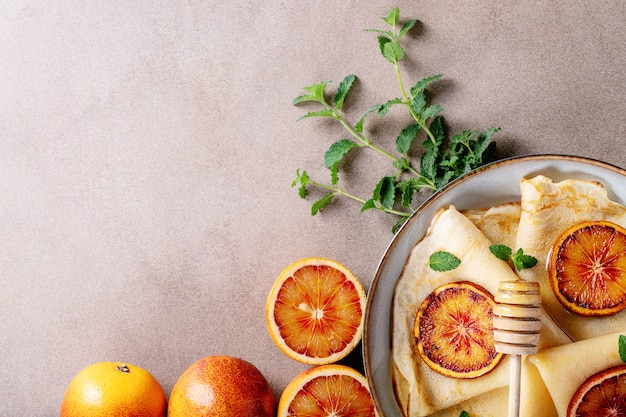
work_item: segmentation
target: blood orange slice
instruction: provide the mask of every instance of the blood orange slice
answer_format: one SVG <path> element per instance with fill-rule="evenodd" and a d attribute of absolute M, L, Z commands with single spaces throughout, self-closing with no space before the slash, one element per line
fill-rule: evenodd
<path fill-rule="evenodd" d="M 626 416 L 626 365 L 619 365 L 600 372 L 591 376 L 577 389 L 568 406 L 567 417 L 611 417 Z"/>
<path fill-rule="evenodd" d="M 416 317 L 414 329 L 419 354 L 426 364 L 437 372 L 447 376 L 459 378 L 476 378 L 489 372 L 501 361 L 503 354 L 496 352 L 493 335 L 493 308 L 495 304 L 494 298 L 487 290 L 471 282 L 464 281 L 444 284 L 433 291 L 421 304 Z"/>
<path fill-rule="evenodd" d="M 568 310 L 579 315 L 594 316 L 604 316 L 614 314 L 626 308 L 626 230 L 620 226 L 606 221 L 580 223 L 566 230 L 554 244 L 548 262 L 548 269 L 551 286 L 557 299 Z"/>
<path fill-rule="evenodd" d="M 365 377 L 354 369 L 343 365 L 335 364 L 330 364 L 307 369 L 293 379 L 284 390 L 279 401 L 277 417 L 326 417 L 330 416 L 339 417 L 373 417 L 378 416 Z"/>
<path fill-rule="evenodd" d="M 270 335 L 279 348 L 290 357 L 304 363 L 316 365 L 326 364 L 338 361 L 351 352 L 361 340 L 362 335 L 366 296 L 364 289 L 359 281 L 348 268 L 335 261 L 322 258 L 305 258 L 286 267 L 276 280 L 271 290 L 266 303 L 266 321 Z"/>

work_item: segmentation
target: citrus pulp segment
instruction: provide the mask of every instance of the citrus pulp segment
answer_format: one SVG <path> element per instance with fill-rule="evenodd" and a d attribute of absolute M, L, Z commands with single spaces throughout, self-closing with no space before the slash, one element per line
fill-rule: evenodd
<path fill-rule="evenodd" d="M 626 365 L 620 365 L 605 370 L 595 374 L 588 378 L 577 390 L 573 396 L 568 406 L 567 417 L 617 417 L 626 415 Z"/>
<path fill-rule="evenodd" d="M 592 316 L 603 316 L 615 314 L 626 308 L 626 230 L 620 226 L 606 221 L 580 223 L 566 230 L 556 241 L 550 254 L 548 268 L 550 283 L 557 299 L 568 310 L 579 315 Z"/>
<path fill-rule="evenodd" d="M 282 271 L 272 287 L 266 303 L 266 321 L 270 335 L 279 348 L 290 357 L 304 363 L 318 365 L 330 363 L 340 360 L 352 351 L 358 344 L 362 336 L 366 296 L 362 285 L 349 269 L 338 262 L 322 258 L 306 258 L 292 264 Z"/>
<path fill-rule="evenodd" d="M 417 313 L 414 329 L 419 354 L 426 364 L 434 370 L 444 375 L 457 378 L 476 378 L 492 370 L 501 360 L 504 354 L 496 352 L 493 334 L 493 309 L 495 302 L 492 295 L 485 289 L 474 283 L 464 281 L 444 284 L 434 290 L 422 303 Z"/>
<path fill-rule="evenodd" d="M 329 364 L 311 368 L 302 372 L 291 381 L 283 392 L 279 401 L 277 417 L 373 417 L 378 416 L 365 377 L 357 371 L 345 365 Z"/>

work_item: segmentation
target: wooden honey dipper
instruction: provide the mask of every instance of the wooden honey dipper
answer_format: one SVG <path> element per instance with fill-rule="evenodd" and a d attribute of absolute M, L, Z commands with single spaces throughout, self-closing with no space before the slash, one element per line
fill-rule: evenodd
<path fill-rule="evenodd" d="M 499 283 L 498 292 L 495 297 L 496 304 L 493 309 L 494 317 L 493 323 L 495 347 L 496 351 L 510 355 L 511 360 L 510 364 L 511 368 L 510 375 L 508 417 L 519 417 L 520 408 L 521 366 L 522 355 L 533 354 L 537 352 L 540 335 L 541 323 L 539 319 L 541 315 L 541 299 L 539 282 L 518 280 L 516 281 L 504 281 Z"/>

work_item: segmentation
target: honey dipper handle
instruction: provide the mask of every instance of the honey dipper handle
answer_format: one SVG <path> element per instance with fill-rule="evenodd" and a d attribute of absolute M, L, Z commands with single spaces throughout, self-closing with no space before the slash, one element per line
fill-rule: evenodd
<path fill-rule="evenodd" d="M 510 368 L 509 398 L 508 407 L 508 417 L 519 417 L 520 413 L 520 393 L 521 389 L 520 385 L 521 373 L 521 355 L 511 355 Z"/>

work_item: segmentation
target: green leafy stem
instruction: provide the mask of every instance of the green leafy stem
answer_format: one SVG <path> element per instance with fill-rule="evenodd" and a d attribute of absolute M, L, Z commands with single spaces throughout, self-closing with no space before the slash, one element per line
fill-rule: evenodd
<path fill-rule="evenodd" d="M 443 109 L 439 104 L 429 104 L 426 89 L 430 84 L 439 80 L 443 75 L 439 74 L 423 78 L 407 90 L 404 83 L 399 63 L 406 55 L 400 41 L 418 22 L 414 18 L 401 24 L 399 7 L 394 7 L 383 18 L 390 30 L 367 29 L 377 34 L 378 44 L 382 56 L 393 65 L 401 96 L 370 107 L 355 123 L 348 122 L 343 112 L 344 102 L 357 78 L 354 74 L 347 75 L 338 86 L 331 100 L 326 100 L 329 81 L 324 81 L 304 87 L 305 93 L 292 100 L 294 105 L 309 102 L 315 102 L 320 108 L 302 115 L 298 120 L 315 117 L 330 118 L 342 125 L 349 134 L 349 138 L 343 138 L 331 145 L 324 155 L 324 166 L 330 170 L 330 183 L 325 183 L 312 180 L 306 170 L 298 169 L 292 186 L 298 186 L 300 198 L 307 198 L 307 189 L 312 186 L 325 190 L 326 194 L 312 204 L 311 214 L 315 215 L 332 201 L 335 196 L 343 196 L 361 203 L 361 212 L 371 209 L 376 209 L 400 217 L 392 231 L 396 231 L 416 209 L 413 204 L 415 194 L 423 189 L 433 192 L 455 179 L 486 163 L 495 159 L 495 144 L 491 136 L 500 129 L 494 126 L 481 133 L 475 130 L 466 130 L 447 138 L 442 115 Z M 395 172 L 382 178 L 376 185 L 369 199 L 361 198 L 347 191 L 339 185 L 339 164 L 349 152 L 356 148 L 367 148 L 390 160 Z M 394 153 L 374 144 L 363 127 L 366 119 L 371 113 L 382 119 L 392 108 L 398 105 L 408 109 L 411 121 L 396 137 Z M 418 164 L 410 154 L 414 143 L 420 133 L 425 137 L 422 144 L 423 148 Z"/>

